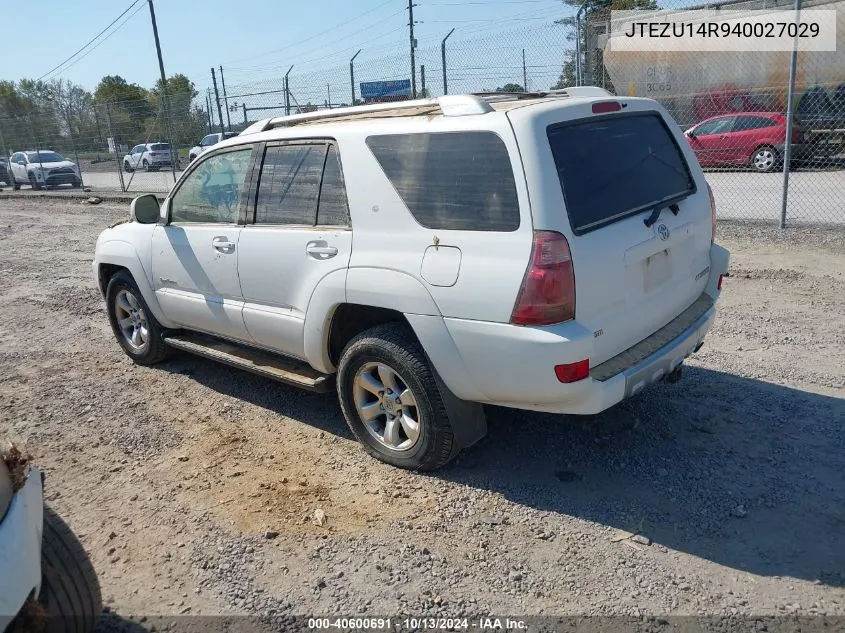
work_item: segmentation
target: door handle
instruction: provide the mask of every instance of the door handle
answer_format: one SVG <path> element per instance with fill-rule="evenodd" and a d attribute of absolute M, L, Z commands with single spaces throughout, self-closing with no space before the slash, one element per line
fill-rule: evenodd
<path fill-rule="evenodd" d="M 322 259 L 327 259 L 336 256 L 338 253 L 338 248 L 325 244 L 325 242 L 320 243 L 316 242 L 309 242 L 306 248 L 306 254 Z"/>
<path fill-rule="evenodd" d="M 228 238 L 224 237 L 215 237 L 212 241 L 213 248 L 221 252 L 226 253 L 232 253 L 235 249 L 235 243 L 228 241 Z"/>

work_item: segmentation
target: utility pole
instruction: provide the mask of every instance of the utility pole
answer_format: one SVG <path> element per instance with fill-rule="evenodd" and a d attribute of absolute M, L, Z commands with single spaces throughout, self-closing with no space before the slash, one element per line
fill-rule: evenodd
<path fill-rule="evenodd" d="M 227 119 L 227 123 L 229 131 L 231 132 L 231 121 L 229 112 L 229 108 L 227 94 L 223 73 L 223 69 L 222 64 L 219 68 L 220 72 L 221 83 L 224 97 L 224 103 L 226 111 Z"/>
<path fill-rule="evenodd" d="M 444 95 L 448 95 L 447 74 L 446 51 L 446 43 L 447 39 L 451 36 L 455 29 L 453 27 L 443 39 L 441 43 L 442 66 L 443 86 L 443 91 Z"/>
<path fill-rule="evenodd" d="M 174 182 L 176 181 L 175 169 L 178 158 L 178 148 L 175 147 L 170 129 L 170 125 L 166 92 L 166 76 L 158 32 L 154 8 L 153 4 L 153 0 L 148 0 L 152 26 L 158 59 L 159 66 L 162 85 L 161 90 L 162 108 L 164 119 L 165 134 L 167 134 L 171 152 L 171 169 Z"/>
<path fill-rule="evenodd" d="M 206 100 L 206 104 L 207 106 L 206 111 L 208 126 L 208 133 L 212 132 L 214 124 L 213 119 L 213 113 L 211 103 L 210 89 L 207 89 Z"/>
<path fill-rule="evenodd" d="M 328 99 L 327 103 L 327 107 L 330 108 L 332 103 L 331 98 L 331 89 L 330 84 L 327 84 L 327 99 Z"/>
<path fill-rule="evenodd" d="M 427 97 L 426 87 L 425 72 L 425 65 L 421 65 L 420 71 L 421 79 L 421 97 Z"/>
<path fill-rule="evenodd" d="M 1 128 L 0 129 L 0 150 L 2 150 L 3 156 L 5 160 L 6 164 L 6 176 L 4 181 L 7 186 L 14 186 L 13 178 L 11 178 L 12 172 L 10 161 L 9 162 L 10 155 L 7 150 Z M 8 181 L 12 180 L 12 182 Z"/>
<path fill-rule="evenodd" d="M 351 93 L 351 101 L 350 105 L 353 106 L 355 105 L 355 89 L 354 66 L 354 61 L 361 51 L 360 48 L 350 60 L 350 71 Z"/>
<path fill-rule="evenodd" d="M 522 51 L 522 55 L 523 77 L 523 88 L 525 92 L 529 91 L 527 83 L 527 70 L 526 63 L 525 50 L 523 47 Z"/>
<path fill-rule="evenodd" d="M 413 9 L 414 5 L 413 0 L 408 0 L 409 21 L 410 43 L 411 78 L 412 92 L 412 98 L 417 98 L 416 81 L 415 51 L 416 45 L 416 41 L 414 35 L 414 24 Z"/>
<path fill-rule="evenodd" d="M 220 127 L 221 134 L 225 134 L 225 129 L 223 121 L 223 117 L 216 78 L 215 70 L 212 66 L 211 71 L 215 97 L 219 117 Z"/>

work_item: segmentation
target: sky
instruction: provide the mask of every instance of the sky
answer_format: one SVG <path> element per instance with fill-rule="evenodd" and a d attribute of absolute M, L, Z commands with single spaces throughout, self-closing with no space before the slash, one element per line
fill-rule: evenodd
<path fill-rule="evenodd" d="M 204 100 L 206 88 L 211 86 L 210 68 L 223 66 L 228 93 L 252 107 L 279 104 L 279 94 L 255 95 L 251 93 L 280 89 L 287 67 L 294 65 L 289 85 L 298 102 L 344 101 L 350 97 L 349 60 L 359 48 L 363 50 L 356 61 L 356 81 L 406 78 L 410 75 L 407 0 L 238 0 L 154 0 L 166 74 L 185 73 L 194 82 Z M 555 20 L 573 13 L 561 0 L 416 0 L 417 66 L 427 64 L 427 79 L 433 93 L 442 92 L 440 42 L 452 27 L 456 29 L 448 42 L 450 92 L 471 84 L 494 90 L 499 82 L 523 83 L 521 49 L 526 49 L 526 73 L 536 89 L 545 88 L 559 75 L 567 44 L 564 27 L 553 25 Z M 146 0 L 95 0 L 49 1 L 50 9 L 39 12 L 37 21 L 4 32 L 4 49 L 27 51 L 12 64 L 0 67 L 1 79 L 40 78 L 64 78 L 92 90 L 103 75 L 117 75 L 145 87 L 151 88 L 160 75 Z M 65 66 L 52 70 L 106 27 L 131 5 L 131 9 L 89 48 Z"/>

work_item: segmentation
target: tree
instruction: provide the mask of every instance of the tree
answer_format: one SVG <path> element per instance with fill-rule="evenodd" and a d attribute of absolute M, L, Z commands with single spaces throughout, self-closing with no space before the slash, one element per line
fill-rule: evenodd
<path fill-rule="evenodd" d="M 593 78 L 594 82 L 601 85 L 612 92 L 616 91 L 608 77 L 603 62 L 603 51 L 594 47 L 594 42 L 590 36 L 590 25 L 598 22 L 609 21 L 611 16 L 611 11 L 654 10 L 659 8 L 656 0 L 562 0 L 565 5 L 582 10 L 581 35 L 580 45 L 585 72 L 583 74 Z M 575 54 L 573 51 L 564 63 L 563 70 L 559 79 L 553 88 L 557 89 L 575 85 Z M 576 17 L 568 17 L 555 22 L 572 29 L 566 38 L 573 43 L 577 38 Z M 596 76 L 601 79 L 596 81 Z"/>
<path fill-rule="evenodd" d="M 203 133 L 205 129 L 205 118 L 201 111 L 193 105 L 193 100 L 199 95 L 194 83 L 182 74 L 177 74 L 168 78 L 164 87 L 164 93 L 166 97 L 170 132 L 173 136 L 172 141 L 177 148 L 186 143 L 193 144 Z M 150 94 L 151 101 L 158 112 L 161 107 L 162 82 L 159 78 Z M 154 132 L 163 138 L 167 132 L 164 125 L 157 125 Z"/>
<path fill-rule="evenodd" d="M 114 134 L 122 143 L 131 144 L 145 139 L 147 130 L 151 124 L 150 119 L 156 120 L 156 109 L 151 103 L 149 92 L 136 84 L 131 84 L 118 75 L 103 77 L 94 91 L 93 100 L 99 107 L 108 106 Z"/>
<path fill-rule="evenodd" d="M 518 84 L 514 83 L 508 83 L 501 87 L 496 88 L 495 92 L 505 92 L 516 93 L 525 92 L 524 87 Z"/>

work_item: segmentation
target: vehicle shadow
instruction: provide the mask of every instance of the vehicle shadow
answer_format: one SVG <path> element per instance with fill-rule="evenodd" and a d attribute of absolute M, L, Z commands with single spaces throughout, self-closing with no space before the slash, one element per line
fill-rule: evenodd
<path fill-rule="evenodd" d="M 454 482 L 498 492 L 511 501 L 544 511 L 576 517 L 632 532 L 639 531 L 657 543 L 735 569 L 761 575 L 793 577 L 845 587 L 845 400 L 702 368 L 686 366 L 684 380 L 673 385 L 661 384 L 602 414 L 583 419 L 488 408 L 489 435 L 478 447 L 465 453 L 452 468 L 437 475 Z"/>
<path fill-rule="evenodd" d="M 845 400 L 704 368 L 688 366 L 680 383 L 655 385 L 642 394 L 596 416 L 563 416 L 487 407 L 489 435 L 447 467 L 427 476 L 499 493 L 512 502 L 554 514 L 571 516 L 627 531 L 637 531 L 662 545 L 732 568 L 766 576 L 787 576 L 845 587 Z M 207 387 L 347 439 L 353 439 L 343 419 L 335 395 L 311 394 L 186 354 L 157 367 L 176 373 L 188 374 Z"/>

